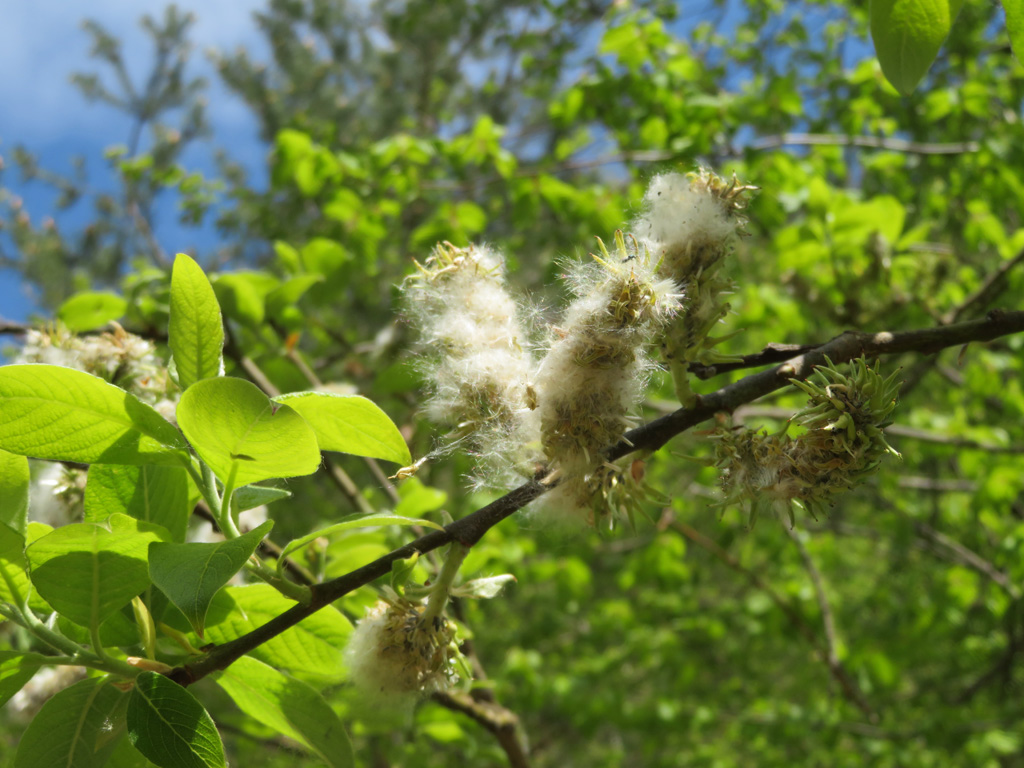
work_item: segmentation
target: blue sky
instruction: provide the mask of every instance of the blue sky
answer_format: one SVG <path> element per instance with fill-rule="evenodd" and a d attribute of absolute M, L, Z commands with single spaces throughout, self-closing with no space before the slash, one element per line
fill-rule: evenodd
<path fill-rule="evenodd" d="M 98 70 L 88 57 L 90 40 L 80 25 L 85 17 L 96 20 L 123 41 L 123 54 L 131 69 L 142 77 L 150 63 L 149 40 L 138 24 L 144 13 L 161 18 L 167 3 L 162 0 L 91 0 L 88 4 L 63 0 L 36 0 L 4 4 L 4 23 L 0 27 L 0 129 L 0 156 L 7 155 L 20 143 L 37 155 L 42 165 L 57 171 L 69 171 L 73 155 L 86 156 L 93 183 L 103 186 L 103 148 L 127 141 L 129 126 L 125 118 L 108 107 L 88 103 L 70 83 L 71 72 Z M 212 48 L 229 51 L 243 44 L 262 59 L 265 49 L 251 12 L 265 5 L 264 0 L 177 0 L 178 7 L 197 16 L 191 34 L 196 48 L 192 59 L 193 73 L 205 75 L 211 84 L 209 116 L 216 145 L 229 146 L 233 157 L 258 170 L 266 149 L 257 139 L 255 126 L 244 104 L 221 88 L 204 52 Z M 14 271 L 0 271 L 0 318 L 23 321 L 35 305 Z M 157 236 L 168 251 L 213 245 L 216 234 L 182 229 L 170 215 L 157 222 Z M 38 185 L 24 186 L 6 159 L 7 168 L 2 183 L 24 199 L 27 210 L 35 222 L 52 211 L 52 195 Z M 212 170 L 213 143 L 189 156 L 189 165 L 198 170 Z M 62 222 L 72 228 L 76 220 L 87 217 L 86 205 L 79 212 L 72 209 Z"/>

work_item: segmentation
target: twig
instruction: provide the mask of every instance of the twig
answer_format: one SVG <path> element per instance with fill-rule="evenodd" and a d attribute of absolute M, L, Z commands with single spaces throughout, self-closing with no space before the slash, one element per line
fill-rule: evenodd
<path fill-rule="evenodd" d="M 956 307 L 943 315 L 940 319 L 940 324 L 949 325 L 958 322 L 978 308 L 995 300 L 1007 287 L 1009 272 L 1024 261 L 1024 247 L 1013 258 L 1002 263 L 994 272 L 989 275 L 979 288 Z M 900 390 L 901 397 L 907 396 L 920 382 L 937 361 L 936 356 L 919 360 L 908 370 Z"/>
<path fill-rule="evenodd" d="M 885 435 L 962 449 L 977 450 L 992 453 L 1024 454 L 1024 445 L 1012 445 L 1004 446 L 958 437 L 939 434 L 897 424 L 893 424 L 885 428 Z M 794 415 L 792 410 L 775 406 L 745 405 L 734 411 L 734 420 L 738 421 L 751 417 L 758 417 L 786 421 Z"/>
<path fill-rule="evenodd" d="M 670 525 L 675 529 L 716 557 L 731 568 L 745 577 L 757 588 L 764 592 L 788 618 L 791 623 L 810 645 L 820 660 L 824 663 L 843 691 L 847 699 L 856 706 L 873 722 L 877 722 L 878 717 L 867 702 L 856 684 L 836 658 L 831 639 L 828 648 L 823 649 L 817 636 L 800 613 L 757 574 L 744 566 L 716 543 L 685 523 L 676 520 Z"/>
<path fill-rule="evenodd" d="M 701 398 L 694 407 L 681 409 L 628 432 L 620 442 L 608 450 L 608 459 L 614 460 L 637 450 L 652 451 L 659 449 L 673 437 L 711 418 L 718 412 L 731 412 L 742 405 L 788 385 L 790 378 L 806 378 L 816 365 L 824 363 L 826 353 L 835 362 L 845 362 L 864 354 L 871 356 L 917 351 L 928 352 L 973 341 L 988 341 L 1003 335 L 1024 331 L 1024 312 L 992 311 L 983 319 L 955 325 L 902 332 L 863 333 L 848 332 L 811 353 L 801 356 L 773 369 L 754 374 Z M 172 670 L 167 676 L 183 685 L 188 685 L 219 669 L 224 669 L 239 657 L 290 628 L 318 610 L 352 591 L 389 573 L 394 561 L 429 552 L 453 541 L 472 547 L 491 528 L 548 491 L 556 484 L 533 479 L 490 504 L 448 525 L 441 531 L 433 531 L 350 573 L 312 587 L 309 605 L 297 605 L 247 634 L 213 649 L 203 657 Z"/>
<path fill-rule="evenodd" d="M 775 149 L 785 146 L 810 146 L 821 145 L 854 146 L 865 148 L 881 149 L 912 154 L 941 155 L 973 153 L 980 149 L 979 143 L 975 141 L 942 143 L 932 142 L 916 142 L 892 137 L 858 136 L 834 134 L 786 133 L 780 135 L 763 137 L 752 141 L 748 146 L 755 150 Z"/>
<path fill-rule="evenodd" d="M 898 486 L 902 488 L 940 493 L 974 493 L 977 489 L 977 485 L 969 480 L 953 479 L 944 479 L 916 476 L 900 476 L 897 481 Z"/>
<path fill-rule="evenodd" d="M 705 380 L 728 372 L 781 362 L 788 360 L 796 355 L 807 353 L 821 346 L 821 344 L 809 344 L 803 345 L 768 343 L 761 352 L 744 355 L 740 361 L 710 365 L 695 363 L 688 364 L 687 370 L 700 379 Z"/>
<path fill-rule="evenodd" d="M 871 333 L 848 331 L 811 352 L 799 356 L 771 369 L 750 375 L 713 393 L 702 395 L 693 408 L 682 408 L 628 432 L 622 440 L 607 453 L 612 462 L 640 448 L 652 451 L 659 449 L 676 435 L 722 412 L 730 413 L 741 406 L 789 385 L 790 378 L 805 379 L 812 374 L 815 366 L 826 364 L 826 356 L 835 363 L 844 363 L 861 356 L 872 357 L 909 352 L 927 354 L 947 347 L 991 340 L 1000 336 L 1024 331 L 1024 311 L 992 310 L 982 319 L 956 324 L 911 331 Z"/>
<path fill-rule="evenodd" d="M 922 522 L 915 520 L 914 525 L 917 532 L 924 537 L 946 548 L 955 554 L 960 561 L 987 577 L 1003 589 L 1013 599 L 1018 601 L 1021 597 L 1021 590 L 1008 576 L 978 554 L 958 541 Z"/>
<path fill-rule="evenodd" d="M 1011 270 L 1024 262 L 1024 247 L 1014 257 L 1001 263 L 999 267 L 987 277 L 981 285 L 957 307 L 943 315 L 941 322 L 945 324 L 951 324 L 961 320 L 977 307 L 983 307 L 998 296 L 1005 289 L 1008 274 Z"/>
<path fill-rule="evenodd" d="M 437 692 L 431 698 L 448 709 L 468 716 L 493 734 L 506 754 L 511 768 L 529 768 L 530 761 L 518 734 L 519 720 L 515 714 L 501 705 L 477 698 L 469 694 L 458 692 Z"/>
<path fill-rule="evenodd" d="M 529 768 L 529 752 L 518 716 L 499 702 L 492 688 L 488 686 L 476 687 L 467 694 L 435 693 L 432 698 L 443 706 L 471 717 L 494 735 L 508 758 L 511 768 Z M 488 675 L 475 649 L 475 645 L 471 637 L 462 642 L 461 650 L 470 663 L 475 681 L 488 681 Z M 461 600 L 452 600 L 451 605 L 452 614 L 462 623 L 466 622 Z"/>
<path fill-rule="evenodd" d="M 837 637 L 833 613 L 825 591 L 822 577 L 804 543 L 799 532 L 791 528 L 785 528 L 787 532 L 796 545 L 802 560 L 812 582 L 821 614 L 826 643 L 827 659 L 830 668 L 843 668 L 837 652 Z"/>

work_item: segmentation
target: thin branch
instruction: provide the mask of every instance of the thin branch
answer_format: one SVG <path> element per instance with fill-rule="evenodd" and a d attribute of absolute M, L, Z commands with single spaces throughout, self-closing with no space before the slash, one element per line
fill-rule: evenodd
<path fill-rule="evenodd" d="M 776 149 L 785 146 L 817 146 L 821 145 L 852 146 L 893 151 L 912 154 L 941 155 L 973 153 L 979 151 L 980 143 L 972 141 L 943 143 L 911 141 L 897 138 L 856 135 L 797 133 L 787 133 L 779 135 L 763 137 L 752 141 L 747 147 L 755 150 Z"/>
<path fill-rule="evenodd" d="M 874 356 L 907 352 L 929 352 L 974 341 L 989 341 L 1000 336 L 1024 331 L 1024 312 L 994 311 L 983 319 L 960 324 L 912 331 L 875 333 L 848 332 L 812 352 L 769 370 L 754 374 L 701 398 L 694 407 L 681 409 L 628 432 L 620 442 L 608 451 L 608 459 L 614 460 L 637 450 L 653 451 L 662 447 L 673 437 L 711 418 L 718 412 L 731 412 L 740 406 L 788 385 L 791 378 L 805 378 L 828 356 L 836 363 L 846 362 L 862 355 Z M 310 604 L 297 605 L 247 634 L 213 649 L 204 656 L 171 671 L 167 676 L 183 685 L 189 685 L 217 670 L 225 668 L 242 655 L 283 632 L 337 599 L 389 573 L 395 561 L 426 553 L 454 541 L 470 547 L 477 543 L 489 529 L 553 488 L 555 483 L 533 479 L 486 506 L 448 525 L 441 531 L 433 531 L 386 555 L 345 575 L 312 587 Z"/>
<path fill-rule="evenodd" d="M 915 476 L 902 476 L 897 479 L 898 486 L 902 488 L 940 493 L 974 493 L 978 485 L 968 480 L 956 479 L 945 479 Z"/>
<path fill-rule="evenodd" d="M 1022 594 L 1020 589 L 1011 579 L 1008 575 L 1002 572 L 994 565 L 958 541 L 922 522 L 915 520 L 914 525 L 917 532 L 923 537 L 944 547 L 956 555 L 961 562 L 977 571 L 991 580 L 1003 589 L 1013 600 L 1019 600 Z"/>
<path fill-rule="evenodd" d="M 501 705 L 476 698 L 469 694 L 460 692 L 441 692 L 433 694 L 432 699 L 448 709 L 468 716 L 494 735 L 505 752 L 511 768 L 529 768 L 530 761 L 518 734 L 519 720 L 515 714 Z"/>
<path fill-rule="evenodd" d="M 958 437 L 939 434 L 897 424 L 893 424 L 884 429 L 887 436 L 918 441 L 960 449 L 976 450 L 991 453 L 1024 454 L 1024 445 L 1010 445 L 1004 446 Z M 734 411 L 734 421 L 739 421 L 750 417 L 774 419 L 780 421 L 789 420 L 793 415 L 793 410 L 774 406 L 746 405 Z"/>
<path fill-rule="evenodd" d="M 821 614 L 823 627 L 826 641 L 827 659 L 830 668 L 842 668 L 837 649 L 837 636 L 833 613 L 825 591 L 823 579 L 803 541 L 800 532 L 790 528 L 786 528 L 789 535 L 796 545 L 805 567 L 812 582 Z"/>
<path fill-rule="evenodd" d="M 868 358 L 910 352 L 928 354 L 952 346 L 960 346 L 972 342 L 986 342 L 1002 336 L 1024 331 L 1024 311 L 992 310 L 982 319 L 956 324 L 911 331 L 871 333 L 848 331 L 811 352 L 796 357 L 779 366 L 746 377 L 715 392 L 700 396 L 696 405 L 691 408 L 682 408 L 628 432 L 623 440 L 609 451 L 609 460 L 616 460 L 638 449 L 658 450 L 676 435 L 722 412 L 730 413 L 741 406 L 789 385 L 791 379 L 805 379 L 812 374 L 815 366 L 826 364 L 826 357 L 838 364 L 863 356 Z"/>
<path fill-rule="evenodd" d="M 878 718 L 853 680 L 838 660 L 831 643 L 827 649 L 823 649 L 817 636 L 800 613 L 757 574 L 744 566 L 716 543 L 685 523 L 676 521 L 671 526 L 750 581 L 752 585 L 766 594 L 786 616 L 795 629 L 803 636 L 840 686 L 846 698 L 863 712 L 871 722 L 876 722 Z"/>
<path fill-rule="evenodd" d="M 978 307 L 984 307 L 1005 290 L 1009 272 L 1016 267 L 1024 262 L 1024 247 L 1014 257 L 1001 263 L 999 267 L 987 277 L 981 285 L 957 307 L 943 315 L 941 322 L 945 324 L 951 324 L 961 320 Z"/>
<path fill-rule="evenodd" d="M 769 343 L 759 352 L 742 356 L 741 360 L 734 362 L 709 365 L 694 362 L 689 364 L 687 370 L 700 379 L 705 380 L 728 372 L 761 366 L 786 361 L 797 355 L 807 353 L 821 346 L 821 344 L 808 344 L 804 345 Z"/>
<path fill-rule="evenodd" d="M 1009 272 L 1024 261 L 1024 247 L 1013 258 L 1003 263 L 991 274 L 986 279 L 979 288 L 956 307 L 940 317 L 940 324 L 947 325 L 957 323 L 977 309 L 993 301 L 1007 288 Z M 920 382 L 937 361 L 935 357 L 920 359 L 908 370 L 900 392 L 901 397 L 907 396 Z"/>

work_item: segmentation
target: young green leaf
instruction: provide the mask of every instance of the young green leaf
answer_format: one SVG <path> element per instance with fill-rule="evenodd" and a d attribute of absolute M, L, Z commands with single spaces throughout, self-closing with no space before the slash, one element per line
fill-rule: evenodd
<path fill-rule="evenodd" d="M 214 596 L 243 566 L 273 526 L 272 520 L 237 538 L 218 543 L 152 544 L 149 550 L 149 571 L 153 582 L 181 611 L 199 636 L 203 638 L 206 614 L 210 603 Z"/>
<path fill-rule="evenodd" d="M 182 396 L 177 413 L 180 427 L 199 455 L 223 483 L 233 481 L 233 487 L 238 487 L 274 477 L 291 477 L 314 473 L 321 462 L 315 433 L 299 414 L 286 405 L 274 403 L 253 384 L 238 378 L 219 378 L 202 381 L 190 387 Z"/>
<path fill-rule="evenodd" d="M 40 654 L 0 650 L 0 706 L 2 706 L 30 680 L 42 665 L 47 664 L 47 657 Z"/>
<path fill-rule="evenodd" d="M 948 35 L 964 0 L 871 0 L 869 6 L 870 28 L 879 62 L 888 81 L 903 95 L 909 95 L 927 72 Z"/>
<path fill-rule="evenodd" d="M 313 532 L 290 542 L 282 551 L 277 565 L 278 571 L 282 571 L 284 559 L 290 554 L 320 537 L 328 537 L 333 534 L 344 530 L 385 526 L 391 525 L 406 526 L 420 526 L 432 528 L 436 530 L 443 530 L 442 526 L 428 520 L 403 517 L 391 514 L 380 514 L 360 515 L 356 514 L 347 517 L 335 524 Z"/>
<path fill-rule="evenodd" d="M 275 731 L 307 746 L 330 768 L 347 768 L 354 765 L 352 746 L 338 717 L 319 693 L 308 684 L 284 674 L 274 668 L 248 656 L 243 656 L 225 670 L 214 675 L 214 679 L 244 713 Z"/>
<path fill-rule="evenodd" d="M 1015 56 L 1019 62 L 1024 61 L 1024 0 L 1002 0 L 1002 5 L 1005 11 L 1007 28 L 1011 46 Z"/>
<path fill-rule="evenodd" d="M 343 678 L 345 670 L 341 651 L 352 629 L 350 622 L 337 610 L 328 606 L 250 652 L 252 656 L 272 666 L 285 669 L 293 675 L 314 685 L 334 684 Z M 222 644 L 246 634 L 294 606 L 295 602 L 284 597 L 278 591 L 266 584 L 255 584 L 247 586 L 229 587 L 218 593 L 210 607 L 207 617 L 206 637 L 211 642 Z"/>
<path fill-rule="evenodd" d="M 399 559 L 392 562 L 391 567 L 390 585 L 397 593 L 402 594 L 412 575 L 419 560 L 420 553 L 416 552 L 410 558 Z"/>
<path fill-rule="evenodd" d="M 152 408 L 127 392 L 87 373 L 58 366 L 29 364 L 0 367 L 0 448 L 16 454 L 59 461 L 107 464 L 147 464 L 180 465 L 188 461 L 187 448 L 178 431 Z"/>
<path fill-rule="evenodd" d="M 185 389 L 200 380 L 221 375 L 223 368 L 222 352 L 224 343 L 224 333 L 220 309 L 211 284 L 199 265 L 186 254 L 177 254 L 172 271 L 169 330 L 169 343 L 173 356 L 180 385 Z"/>
<path fill-rule="evenodd" d="M 280 281 L 269 273 L 252 271 L 240 271 L 218 275 L 213 281 L 214 291 L 226 316 L 244 325 L 256 328 L 263 323 L 265 312 L 265 296 L 277 287 Z"/>
<path fill-rule="evenodd" d="M 259 506 L 266 505 L 291 496 L 291 492 L 286 489 L 253 485 L 249 485 L 237 489 L 232 498 L 234 507 L 239 512 L 254 508 Z"/>
<path fill-rule="evenodd" d="M 53 610 L 33 587 L 28 574 L 28 561 L 25 555 L 26 540 L 30 543 L 48 533 L 53 529 L 40 523 L 34 522 L 28 524 L 26 534 L 21 534 L 5 524 L 0 523 L 0 600 L 21 606 L 27 597 L 30 609 L 50 614 Z"/>
<path fill-rule="evenodd" d="M 15 768 L 39 768 L 43 766 L 60 766 L 70 768 L 100 768 L 105 765 L 107 757 L 116 744 L 118 729 L 112 726 L 119 718 L 126 696 L 105 677 L 85 679 L 59 692 L 45 703 L 22 737 L 13 764 Z"/>
<path fill-rule="evenodd" d="M 111 532 L 96 524 L 81 523 L 62 526 L 32 543 L 26 551 L 31 568 L 30 573 L 33 584 L 40 594 L 58 613 L 86 627 L 97 626 L 150 585 L 147 561 L 148 546 L 159 538 L 154 533 Z"/>
<path fill-rule="evenodd" d="M 399 488 L 400 500 L 394 511 L 397 515 L 409 517 L 418 517 L 441 508 L 446 504 L 448 496 L 445 491 L 425 485 L 417 478 L 413 477 L 404 482 Z"/>
<path fill-rule="evenodd" d="M 57 316 L 72 333 L 79 333 L 99 328 L 111 321 L 121 319 L 127 310 L 129 304 L 123 297 L 107 292 L 86 292 L 74 295 L 63 303 L 57 312 Z"/>
<path fill-rule="evenodd" d="M 339 452 L 381 459 L 404 465 L 410 464 L 412 460 L 407 444 L 398 429 L 387 415 L 369 399 L 356 395 L 341 395 L 318 392 L 302 392 L 277 396 L 274 401 L 289 405 L 301 414 L 315 431 L 321 450 Z"/>
<path fill-rule="evenodd" d="M 188 504 L 189 485 L 187 472 L 180 467 L 106 465 L 96 465 L 89 470 L 84 500 L 84 521 L 102 523 L 113 513 L 123 513 L 139 520 L 157 524 L 169 530 L 173 541 L 184 542 L 190 511 Z"/>
<path fill-rule="evenodd" d="M 151 672 L 143 672 L 137 678 L 128 702 L 127 715 L 128 738 L 134 747 L 160 768 L 226 768 L 224 750 L 217 730 L 209 714 L 191 693 L 165 676 Z"/>
<path fill-rule="evenodd" d="M 17 531 L 24 533 L 27 523 L 28 497 L 30 478 L 28 461 L 25 457 L 0 450 L 0 522 L 8 524 Z"/>

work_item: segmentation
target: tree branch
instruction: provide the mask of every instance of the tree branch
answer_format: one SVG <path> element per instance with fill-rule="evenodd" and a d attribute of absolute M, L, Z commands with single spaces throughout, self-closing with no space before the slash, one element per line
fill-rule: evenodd
<path fill-rule="evenodd" d="M 861 710 L 872 722 L 876 722 L 878 718 L 855 683 L 838 660 L 831 641 L 827 650 L 823 649 L 815 633 L 809 626 L 801 614 L 757 574 L 744 566 L 716 543 L 685 523 L 675 521 L 671 526 L 747 579 L 755 587 L 765 593 L 786 616 L 790 622 L 811 646 L 815 654 L 823 662 L 842 689 L 846 698 Z"/>
<path fill-rule="evenodd" d="M 774 149 L 786 146 L 818 146 L 822 145 L 849 146 L 887 150 L 912 154 L 940 155 L 974 153 L 980 149 L 979 143 L 974 141 L 945 143 L 927 142 L 917 142 L 896 138 L 856 135 L 797 133 L 786 133 L 780 135 L 763 137 L 752 141 L 747 147 L 756 150 Z"/>
<path fill-rule="evenodd" d="M 1013 312 L 992 310 L 984 319 L 953 325 L 911 331 L 870 333 L 847 332 L 812 352 L 795 358 L 772 369 L 754 374 L 699 399 L 694 407 L 681 409 L 628 432 L 620 442 L 609 450 L 608 459 L 614 460 L 637 450 L 656 451 L 675 436 L 721 412 L 731 412 L 740 406 L 788 385 L 791 378 L 805 378 L 828 356 L 836 363 L 846 362 L 861 355 L 874 356 L 907 352 L 926 353 L 975 341 L 988 341 L 1003 335 L 1024 331 L 1024 311 Z M 297 605 L 247 634 L 213 649 L 203 657 L 172 670 L 167 676 L 183 685 L 189 685 L 217 670 L 225 668 L 242 655 L 283 632 L 344 595 L 389 573 L 394 561 L 429 552 L 453 541 L 472 547 L 491 528 L 548 491 L 555 483 L 545 483 L 535 478 L 488 505 L 448 525 L 441 531 L 434 531 L 354 571 L 311 588 L 312 598 L 309 605 Z"/>

